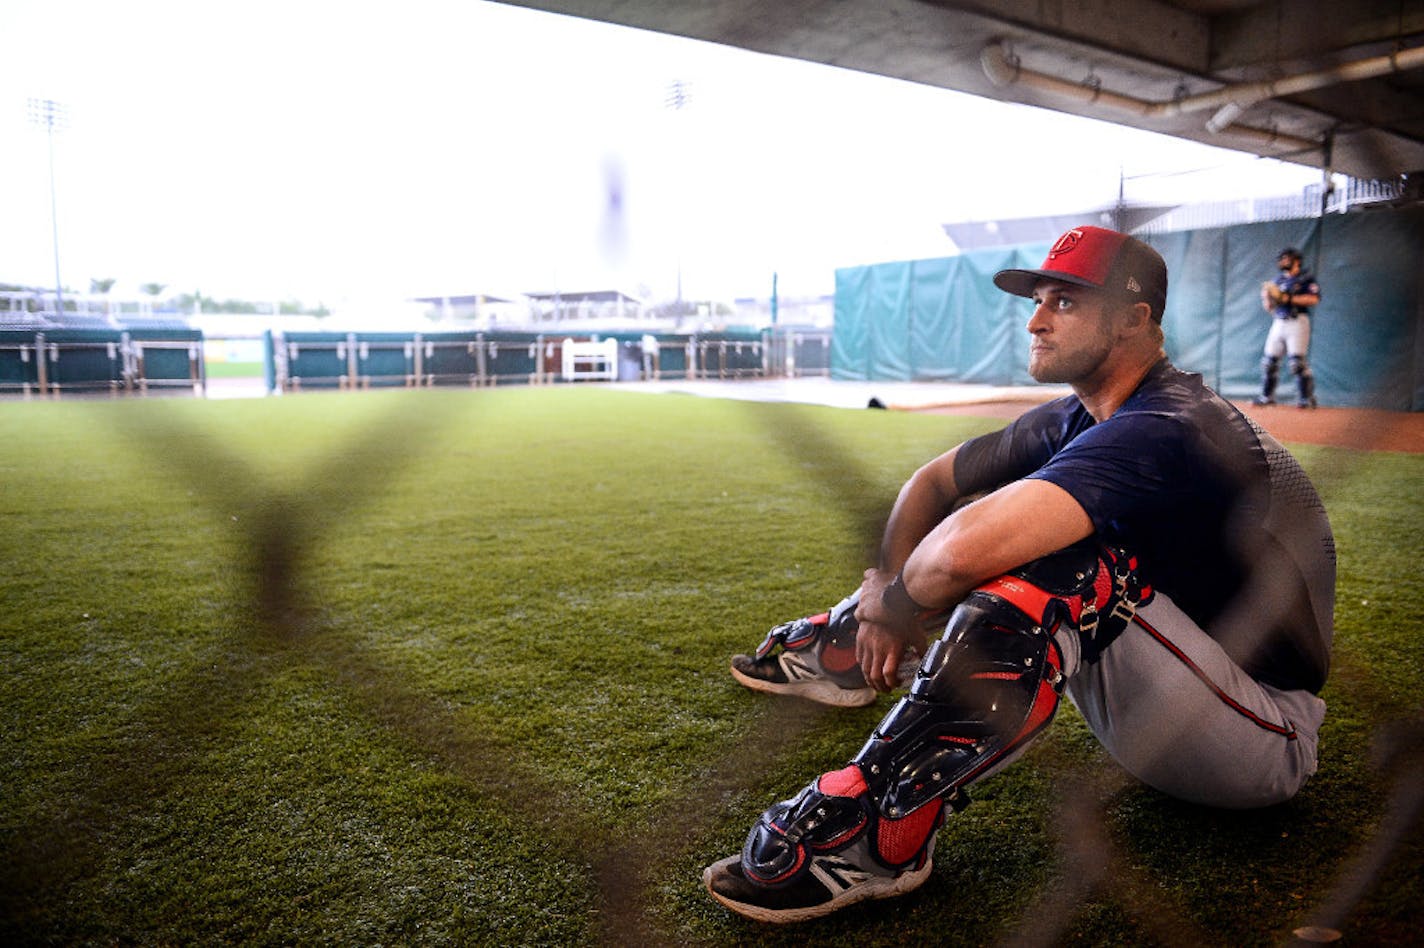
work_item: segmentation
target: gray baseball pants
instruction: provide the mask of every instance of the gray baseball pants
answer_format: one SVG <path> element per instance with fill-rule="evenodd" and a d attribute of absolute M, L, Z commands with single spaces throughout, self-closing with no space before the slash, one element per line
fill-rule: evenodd
<path fill-rule="evenodd" d="M 1318 733 L 1325 711 L 1325 701 L 1307 691 L 1283 691 L 1253 680 L 1225 652 L 1160 590 L 1094 663 L 1079 663 L 1077 633 L 1061 629 L 1057 636 L 1072 671 L 1066 692 L 1104 747 L 1128 771 L 1144 783 L 1185 801 L 1225 808 L 1254 808 L 1282 802 L 1295 794 L 1316 770 Z"/>

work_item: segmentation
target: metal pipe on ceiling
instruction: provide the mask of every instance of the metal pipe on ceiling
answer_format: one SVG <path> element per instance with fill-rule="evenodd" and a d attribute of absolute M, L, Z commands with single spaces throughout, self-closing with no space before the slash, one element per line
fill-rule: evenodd
<path fill-rule="evenodd" d="M 1019 85 L 1083 103 L 1100 104 L 1147 118 L 1162 118 L 1216 109 L 1206 127 L 1214 134 L 1225 131 L 1256 137 L 1270 137 L 1282 142 L 1317 148 L 1318 143 L 1233 124 L 1236 118 L 1257 102 L 1349 81 L 1371 78 L 1424 66 L 1424 47 L 1417 47 L 1276 80 L 1231 84 L 1213 91 L 1157 102 L 1103 90 L 1096 85 L 1080 84 L 1023 68 L 1000 41 L 986 44 L 981 53 L 981 67 L 991 83 L 1000 88 Z"/>
<path fill-rule="evenodd" d="M 1219 108 L 1228 104 L 1236 104 L 1244 108 L 1256 102 L 1313 90 L 1345 82 L 1362 80 L 1424 67 L 1424 45 L 1371 58 L 1349 62 L 1328 68 L 1278 79 L 1227 85 L 1220 89 L 1154 105 L 1151 114 L 1168 116 Z"/>

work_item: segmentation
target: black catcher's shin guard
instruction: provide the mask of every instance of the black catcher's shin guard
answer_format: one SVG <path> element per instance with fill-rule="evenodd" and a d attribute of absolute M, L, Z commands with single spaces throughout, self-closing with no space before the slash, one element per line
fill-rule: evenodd
<path fill-rule="evenodd" d="M 952 612 L 942 637 L 928 650 L 908 695 L 897 702 L 847 768 L 820 776 L 797 795 L 768 809 L 750 832 L 740 860 L 745 877 L 762 886 L 789 886 L 809 873 L 823 874 L 848 865 L 858 872 L 891 875 L 924 865 L 934 833 L 949 813 L 968 804 L 965 786 L 1010 763 L 1053 718 L 1067 679 L 1081 660 L 1092 660 L 1125 627 L 1137 605 L 1151 596 L 1137 581 L 1134 560 L 1120 552 L 1087 541 L 1021 567 L 977 588 Z"/>
<path fill-rule="evenodd" d="M 1305 357 L 1297 355 L 1289 357 L 1290 370 L 1297 380 L 1298 392 L 1298 401 L 1303 406 L 1314 401 L 1314 376 Z"/>
<path fill-rule="evenodd" d="M 1261 397 L 1265 400 L 1272 400 L 1277 386 L 1280 362 L 1279 358 L 1266 356 L 1261 361 L 1262 373 L 1262 386 Z"/>

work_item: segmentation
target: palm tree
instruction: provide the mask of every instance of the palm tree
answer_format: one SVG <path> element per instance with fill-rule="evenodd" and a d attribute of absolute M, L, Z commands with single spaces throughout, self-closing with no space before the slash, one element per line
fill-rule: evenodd
<path fill-rule="evenodd" d="M 168 285 L 154 282 L 140 284 L 140 291 L 153 298 L 155 303 Z M 150 303 L 150 316 L 153 303 Z"/>
<path fill-rule="evenodd" d="M 108 295 L 111 290 L 117 281 L 115 278 L 95 279 L 91 278 L 90 285 L 90 293 L 94 295 L 101 295 L 105 297 L 105 301 L 104 311 L 106 316 L 110 315 L 111 307 Z"/>

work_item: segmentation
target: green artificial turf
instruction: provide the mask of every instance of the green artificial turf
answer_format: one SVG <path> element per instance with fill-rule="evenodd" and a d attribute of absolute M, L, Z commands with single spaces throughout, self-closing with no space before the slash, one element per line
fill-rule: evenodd
<path fill-rule="evenodd" d="M 208 360 L 205 365 L 205 370 L 208 378 L 262 378 L 265 373 L 265 364 L 259 361 L 255 362 L 241 362 Z"/>
<path fill-rule="evenodd" d="M 975 802 L 941 833 L 932 880 L 915 894 L 788 929 L 768 929 L 730 916 L 700 889 L 701 866 L 736 849 L 760 810 L 850 757 L 891 702 L 842 713 L 745 691 L 725 673 L 727 655 L 753 647 L 770 624 L 829 605 L 854 588 L 897 486 L 927 457 L 999 422 L 567 387 L 307 395 L 244 401 L 135 400 L 0 403 L 0 725 L 3 943 L 558 944 L 988 944 L 1014 935 L 1081 944 L 1279 944 L 1344 888 L 1340 876 L 1389 818 L 1404 738 L 1419 756 L 1421 457 L 1294 446 L 1326 498 L 1340 549 L 1336 655 L 1319 774 L 1291 804 L 1243 815 L 1180 804 L 1122 777 L 1069 704 L 1019 765 L 975 788 Z M 1365 883 L 1344 928 L 1356 945 L 1417 938 L 1420 843 L 1410 835 Z M 1098 863 L 1064 843 L 1097 839 Z"/>

